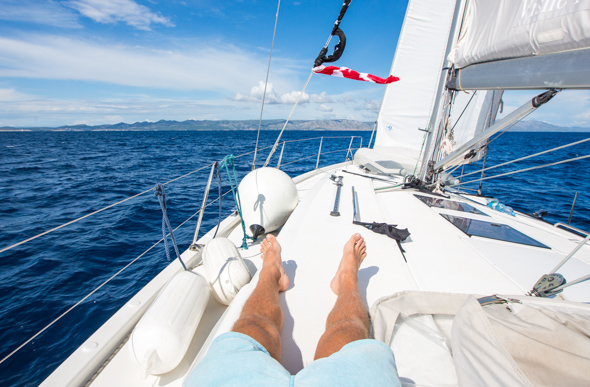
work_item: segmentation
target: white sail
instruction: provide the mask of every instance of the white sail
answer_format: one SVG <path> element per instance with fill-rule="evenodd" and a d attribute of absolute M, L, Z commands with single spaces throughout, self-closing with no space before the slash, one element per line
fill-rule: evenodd
<path fill-rule="evenodd" d="M 590 47 L 590 2 L 578 0 L 469 0 L 467 4 L 464 23 L 462 27 L 461 36 L 457 44 L 454 61 L 456 68 L 462 68 L 471 64 L 530 56 L 537 56 Z"/>
<path fill-rule="evenodd" d="M 590 60 L 590 2 L 579 0 L 503 0 L 494 1 L 469 0 L 466 7 L 465 17 L 456 47 L 449 55 L 448 60 L 454 64 L 455 73 L 446 86 L 452 90 L 494 90 L 557 89 L 590 89 L 590 67 L 586 65 Z"/>
<path fill-rule="evenodd" d="M 409 3 L 390 73 L 399 77 L 400 81 L 387 86 L 378 118 L 378 124 L 375 148 L 388 147 L 388 153 L 400 163 L 413 169 L 419 159 L 425 136 L 424 130 L 428 127 L 435 105 L 437 95 L 441 87 L 440 80 L 444 71 L 446 54 L 457 0 L 420 0 Z"/>

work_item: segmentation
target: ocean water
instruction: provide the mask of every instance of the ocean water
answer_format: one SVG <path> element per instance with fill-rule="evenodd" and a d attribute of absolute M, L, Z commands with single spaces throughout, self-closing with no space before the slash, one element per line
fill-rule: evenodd
<path fill-rule="evenodd" d="M 236 171 L 239 179 L 251 169 L 256 132 L 205 132 L 0 132 L 0 248 L 8 246 L 124 199 L 201 168 L 202 170 L 166 185 L 168 215 L 173 226 L 177 226 L 198 211 L 209 172 L 208 164 L 230 154 L 237 156 Z M 156 197 L 152 191 L 0 254 L 0 360 L 47 325 L 161 238 L 161 211 Z M 0 365 L 0 385 L 37 385 L 130 298 L 169 263 L 161 243 Z M 528 213 L 540 210 L 549 211 L 545 219 L 551 222 L 567 222 L 574 195 L 579 193 L 571 225 L 590 231 L 590 184 L 587 171 L 590 164 L 588 159 L 483 182 L 483 193 L 494 196 L 517 210 Z M 353 134 L 352 148 L 368 144 L 370 132 L 297 132 L 284 133 L 284 140 L 309 140 L 287 143 L 284 152 L 281 168 L 293 176 L 314 168 L 318 157 L 301 158 L 317 153 L 321 141 L 320 166 L 344 161 Z M 589 133 L 506 133 L 494 141 L 486 162 L 489 166 L 589 137 Z M 487 172 L 487 176 L 590 154 L 590 145 L 587 143 Z M 191 242 L 196 220 L 196 216 L 175 232 L 180 251 L 184 251 Z M 257 166 L 263 163 L 278 132 L 261 132 Z M 215 202 L 205 212 L 201 234 L 216 225 L 220 211 Z M 230 193 L 222 203 L 221 216 L 226 217 L 235 207 Z M 229 190 L 228 177 L 222 173 L 222 193 Z M 214 182 L 208 202 L 218 197 L 218 187 Z M 271 165 L 275 166 L 282 148 L 278 148 Z M 477 182 L 463 187 L 477 190 Z"/>

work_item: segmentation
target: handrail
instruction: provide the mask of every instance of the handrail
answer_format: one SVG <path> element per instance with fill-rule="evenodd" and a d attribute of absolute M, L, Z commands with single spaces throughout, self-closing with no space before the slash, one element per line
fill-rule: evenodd
<path fill-rule="evenodd" d="M 162 237 L 161 239 L 128 263 L 122 268 L 73 305 L 28 339 L 0 360 L 0 365 L 33 340 L 44 332 L 70 312 L 120 274 L 164 240 Z M 145 191 L 118 202 L 112 204 L 94 212 L 42 233 L 36 236 L 0 250 L 0 253 L 39 237 L 50 233 L 58 229 L 74 223 L 78 221 L 115 206 L 133 198 L 137 197 L 154 190 L 154 188 Z M 219 197 L 206 204 L 206 196 L 201 208 L 190 216 L 172 231 L 177 230 L 198 214 L 202 216 L 204 209 L 218 201 Z M 205 168 L 210 165 L 216 165 L 214 164 L 208 164 L 198 169 L 164 183 L 164 185 L 181 179 Z M 323 154 L 328 154 L 346 151 L 347 149 L 341 149 L 336 151 L 326 152 Z M 234 157 L 237 158 L 242 157 L 253 153 L 253 151 Z M 220 196 L 224 197 L 232 191 L 227 191 Z M 301 140 L 293 140 L 290 142 L 297 142 L 311 139 L 303 139 Z M 305 158 L 293 161 L 294 162 L 301 161 L 310 157 Z M 346 137 L 344 136 L 333 136 L 337 138 Z M 350 136 L 353 137 L 360 137 L 362 142 L 362 136 Z M 350 152 L 350 144 L 347 152 Z M 311 157 L 317 156 L 313 154 Z"/>
<path fill-rule="evenodd" d="M 16 243 L 0 249 L 0 254 L 4 252 L 34 240 L 40 237 L 48 234 L 87 218 L 111 208 L 130 200 L 143 195 L 154 190 L 154 188 L 151 188 L 144 191 L 107 206 L 63 224 Z M 167 185 L 171 183 L 184 178 L 202 170 L 213 164 L 208 162 L 207 164 L 197 169 L 163 183 L 163 185 Z M 362 136 L 332 136 L 330 137 L 319 137 L 284 141 L 287 142 L 294 142 L 309 141 L 320 138 L 340 138 L 357 137 L 361 138 L 361 144 L 362 142 Z M 233 157 L 237 159 L 248 155 L 254 153 L 254 151 L 250 151 Z M 259 149 L 261 150 L 269 148 L 273 146 L 269 146 Z M 332 152 L 327 152 L 323 154 L 328 154 Z M 283 164 L 284 166 L 291 163 Z"/>
<path fill-rule="evenodd" d="M 461 179 L 466 176 L 488 171 L 492 169 L 507 165 L 521 161 L 538 156 L 548 153 L 556 151 L 572 146 L 578 145 L 588 141 L 590 141 L 590 136 L 588 138 L 578 141 L 567 144 L 543 151 L 533 154 L 516 159 L 512 160 L 485 168 L 464 174 L 463 173 L 457 177 Z"/>
<path fill-rule="evenodd" d="M 119 275 L 139 259 L 150 251 L 164 240 L 164 238 L 162 238 L 139 255 L 110 277 L 73 305 L 43 328 L 3 358 L 0 361 L 1 364 L 12 356 L 26 345 L 45 331 L 79 305 Z M 190 216 L 178 226 L 172 230 L 177 230 L 203 210 L 200 209 Z M 209 203 L 206 207 L 216 202 L 220 198 L 216 198 Z M 232 191 L 227 191 L 221 196 L 225 196 Z M 169 236 L 170 234 L 165 235 Z"/>
<path fill-rule="evenodd" d="M 563 222 L 559 222 L 552 225 L 556 228 L 562 227 L 566 229 L 569 229 L 584 235 L 586 236 L 590 234 L 590 232 L 585 231 L 575 227 L 568 224 L 562 223 Z"/>

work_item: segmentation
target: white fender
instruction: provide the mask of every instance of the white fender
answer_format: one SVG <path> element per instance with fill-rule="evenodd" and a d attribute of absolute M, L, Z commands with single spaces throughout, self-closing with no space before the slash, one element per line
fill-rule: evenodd
<path fill-rule="evenodd" d="M 210 293 L 209 285 L 203 277 L 188 271 L 184 271 L 177 274 L 169 281 L 137 324 L 132 333 L 129 342 L 130 355 L 140 367 L 141 375 L 144 379 L 151 374 L 164 374 L 176 368 L 183 358 L 194 335 L 207 304 Z"/>
<path fill-rule="evenodd" d="M 214 297 L 222 304 L 229 305 L 241 288 L 251 281 L 251 275 L 239 252 L 233 242 L 226 238 L 219 237 L 211 240 L 207 243 L 202 253 L 205 276 L 212 288 Z"/>
<path fill-rule="evenodd" d="M 245 176 L 240 183 L 238 188 L 243 218 L 247 229 L 252 236 L 256 237 L 262 234 L 271 232 L 281 227 L 286 221 L 298 204 L 298 196 L 297 189 L 294 182 L 286 173 L 274 168 L 265 167 L 254 170 Z"/>

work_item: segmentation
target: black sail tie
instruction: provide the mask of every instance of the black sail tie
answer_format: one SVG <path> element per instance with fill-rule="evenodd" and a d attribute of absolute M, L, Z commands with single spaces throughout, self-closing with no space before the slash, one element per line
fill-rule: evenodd
<path fill-rule="evenodd" d="M 397 229 L 396 225 L 392 225 L 384 223 L 379 223 L 375 222 L 369 223 L 357 221 L 353 221 L 353 224 L 360 225 L 372 231 L 377 233 L 386 235 L 396 241 L 401 252 L 407 262 L 404 254 L 405 252 L 401 245 L 401 241 L 404 241 L 411 233 L 406 229 Z"/>

